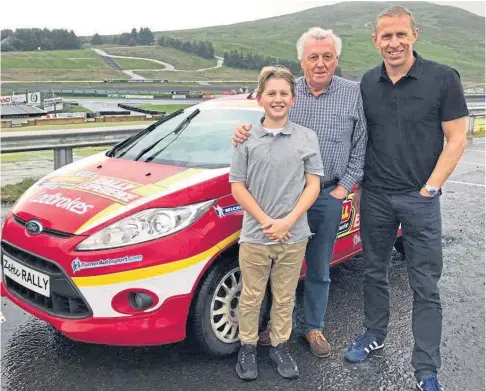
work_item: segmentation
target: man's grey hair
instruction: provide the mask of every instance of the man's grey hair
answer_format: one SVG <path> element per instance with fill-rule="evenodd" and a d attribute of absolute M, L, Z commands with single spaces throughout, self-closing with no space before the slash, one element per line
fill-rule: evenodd
<path fill-rule="evenodd" d="M 330 37 L 333 39 L 335 49 L 338 57 L 340 56 L 342 48 L 342 41 L 338 36 L 334 34 L 332 30 L 326 30 L 319 27 L 312 27 L 300 37 L 297 43 L 297 55 L 299 60 L 302 60 L 305 45 L 308 40 L 313 39 L 319 40 L 324 39 Z"/>

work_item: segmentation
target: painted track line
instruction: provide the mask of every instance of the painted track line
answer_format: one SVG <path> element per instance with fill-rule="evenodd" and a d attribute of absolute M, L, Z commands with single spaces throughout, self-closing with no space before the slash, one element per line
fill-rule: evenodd
<path fill-rule="evenodd" d="M 466 161 L 460 161 L 459 163 L 463 164 L 467 164 L 476 165 L 484 166 L 486 165 L 485 163 L 481 163 Z"/>
<path fill-rule="evenodd" d="M 486 185 L 484 184 L 473 183 L 458 181 L 452 180 L 448 180 L 447 179 L 446 184 L 449 183 L 460 184 L 470 186 L 486 187 Z"/>

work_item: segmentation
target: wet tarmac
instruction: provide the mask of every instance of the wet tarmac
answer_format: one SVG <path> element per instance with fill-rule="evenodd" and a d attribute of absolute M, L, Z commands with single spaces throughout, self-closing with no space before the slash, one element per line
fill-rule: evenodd
<path fill-rule="evenodd" d="M 362 327 L 362 259 L 358 257 L 333 268 L 329 307 L 326 319 L 325 333 L 333 348 L 333 355 L 327 359 L 318 359 L 311 354 L 296 328 L 290 344 L 301 373 L 300 378 L 289 382 L 279 377 L 268 357 L 268 349 L 260 349 L 259 379 L 251 383 L 244 383 L 237 378 L 234 370 L 235 358 L 216 359 L 205 357 L 189 342 L 150 348 L 128 348 L 97 346 L 72 342 L 61 335 L 51 327 L 20 310 L 2 298 L 2 311 L 7 320 L 1 325 L 2 371 L 2 391 L 36 391 L 40 390 L 65 391 L 151 391 L 194 390 L 203 391 L 258 390 L 401 391 L 414 389 L 413 369 L 410 363 L 413 340 L 411 329 L 412 296 L 403 259 L 396 253 L 392 256 L 390 272 L 391 319 L 386 347 L 363 364 L 349 364 L 343 358 L 344 351 Z M 485 148 L 484 139 L 471 144 L 446 186 L 441 200 L 443 221 L 444 268 L 440 284 L 444 319 L 443 324 L 441 380 L 447 391 L 485 391 L 485 181 Z M 297 299 L 297 318 L 302 316 L 302 290 L 300 286 Z"/>

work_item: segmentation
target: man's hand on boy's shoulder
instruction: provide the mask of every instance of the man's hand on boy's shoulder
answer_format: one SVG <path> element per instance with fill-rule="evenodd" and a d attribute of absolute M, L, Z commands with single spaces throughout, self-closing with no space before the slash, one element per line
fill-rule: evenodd
<path fill-rule="evenodd" d="M 290 232 L 291 224 L 287 219 L 271 219 L 263 224 L 262 227 L 264 232 L 269 239 L 277 241 L 282 242 L 289 240 L 292 236 Z"/>
<path fill-rule="evenodd" d="M 239 125 L 239 126 L 235 128 L 234 137 L 233 135 L 232 142 L 233 146 L 235 146 L 240 143 L 242 143 L 247 140 L 250 134 L 251 127 L 250 123 L 245 125 Z"/>

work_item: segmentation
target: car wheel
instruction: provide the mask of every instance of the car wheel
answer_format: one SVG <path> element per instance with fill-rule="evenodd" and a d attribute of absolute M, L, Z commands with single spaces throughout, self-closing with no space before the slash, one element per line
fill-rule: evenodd
<path fill-rule="evenodd" d="M 239 337 L 238 308 L 242 287 L 241 282 L 241 274 L 237 257 L 223 258 L 215 264 L 201 283 L 200 288 L 194 303 L 191 319 L 193 337 L 204 352 L 212 356 L 227 356 L 236 353 L 240 345 Z M 268 318 L 268 313 L 270 309 L 268 293 L 263 300 L 259 326 L 262 327 L 264 319 Z"/>
<path fill-rule="evenodd" d="M 405 252 L 404 248 L 403 239 L 400 237 L 399 239 L 398 237 L 394 245 L 396 251 L 402 255 L 402 257 L 405 257 Z"/>

